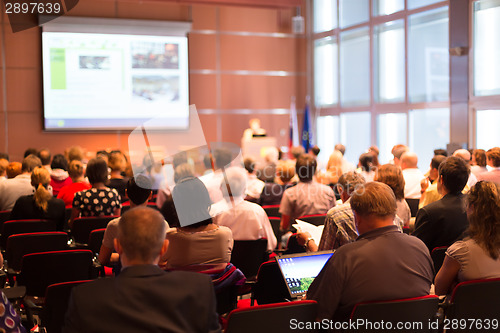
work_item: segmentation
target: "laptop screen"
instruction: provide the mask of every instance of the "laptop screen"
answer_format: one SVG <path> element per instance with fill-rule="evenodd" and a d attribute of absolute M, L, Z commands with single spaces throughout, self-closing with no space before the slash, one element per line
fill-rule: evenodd
<path fill-rule="evenodd" d="M 325 264 L 332 255 L 334 251 L 324 251 L 322 252 L 312 252 L 289 255 L 285 255 L 277 258 L 278 266 L 279 266 L 285 282 L 292 298 L 297 298 L 303 296 L 307 291 L 313 280 L 319 273 Z"/>

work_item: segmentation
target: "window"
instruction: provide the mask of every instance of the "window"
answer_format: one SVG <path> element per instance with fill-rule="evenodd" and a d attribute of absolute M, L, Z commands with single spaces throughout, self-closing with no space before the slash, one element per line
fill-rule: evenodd
<path fill-rule="evenodd" d="M 409 98 L 411 102 L 421 102 L 444 101 L 449 100 L 449 55 L 448 46 L 449 42 L 448 29 L 448 7 L 445 7 L 413 15 L 409 17 L 409 62 L 408 66 L 409 76 L 408 80 L 409 88 Z"/>
<path fill-rule="evenodd" d="M 373 5 L 373 15 L 376 16 L 388 15 L 402 10 L 404 9 L 404 0 L 373 0 L 372 7 Z"/>
<path fill-rule="evenodd" d="M 487 150 L 496 146 L 498 147 L 500 142 L 500 131 L 498 131 L 498 124 L 500 124 L 500 109 L 498 110 L 478 110 L 476 114 L 476 148 Z"/>
<path fill-rule="evenodd" d="M 334 104 L 338 103 L 338 83 L 337 60 L 338 56 L 337 45 L 335 38 L 329 37 L 315 41 L 314 54 L 314 80 L 315 102 L 317 106 Z"/>
<path fill-rule="evenodd" d="M 369 105 L 370 101 L 370 49 L 369 28 L 361 28 L 359 29 L 351 30 L 341 33 L 340 56 L 340 78 L 341 102 L 342 106 Z"/>
<path fill-rule="evenodd" d="M 408 8 L 411 9 L 422 7 L 436 3 L 441 1 L 443 0 L 408 0 Z"/>
<path fill-rule="evenodd" d="M 314 32 L 322 32 L 331 30 L 337 28 L 337 0 L 314 0 Z"/>
<path fill-rule="evenodd" d="M 340 24 L 342 28 L 366 22 L 369 20 L 369 0 L 340 0 Z"/>
<path fill-rule="evenodd" d="M 371 116 L 370 112 L 350 112 L 340 114 L 341 143 L 346 146 L 346 150 L 345 155 L 346 159 L 356 165 L 358 164 L 359 156 L 363 153 L 370 147 L 371 137 Z"/>
<path fill-rule="evenodd" d="M 474 94 L 477 96 L 500 95 L 500 4 L 500 0 L 491 0 L 487 1 L 482 1 L 474 3 Z"/>
<path fill-rule="evenodd" d="M 391 151 L 392 147 L 397 144 L 407 144 L 407 113 L 389 113 L 387 114 L 382 114 L 377 117 L 377 145 L 380 149 L 379 162 L 382 164 L 388 163 L 393 157 Z"/>
<path fill-rule="evenodd" d="M 339 123 L 339 116 L 322 116 L 317 118 L 317 144 L 321 151 L 318 158 L 325 166 L 327 163 L 330 155 L 334 150 L 335 145 L 340 142 Z"/>
<path fill-rule="evenodd" d="M 446 145 L 449 143 L 450 121 L 450 113 L 448 108 L 443 108 L 439 109 L 432 109 L 410 110 L 409 124 L 410 134 L 409 138 L 410 142 L 410 149 L 418 155 L 419 161 L 418 166 L 423 171 L 427 170 L 432 159 L 434 150 L 439 148 L 446 149 Z"/>
<path fill-rule="evenodd" d="M 375 98 L 376 102 L 400 102 L 405 100 L 405 47 L 404 24 L 403 20 L 386 22 L 385 24 L 374 26 L 374 61 L 375 83 Z"/>

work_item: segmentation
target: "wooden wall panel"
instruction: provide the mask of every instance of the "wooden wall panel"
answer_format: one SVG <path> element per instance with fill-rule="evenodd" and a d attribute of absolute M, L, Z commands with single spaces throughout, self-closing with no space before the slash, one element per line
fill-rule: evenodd
<path fill-rule="evenodd" d="M 198 114 L 199 117 L 201 125 L 202 126 L 206 141 L 209 142 L 216 142 L 217 140 L 217 118 L 218 116 L 214 114 Z"/>
<path fill-rule="evenodd" d="M 5 48 L 6 68 L 34 68 L 38 69 L 41 68 L 41 57 L 34 56 L 34 54 L 39 54 L 37 50 L 41 50 L 41 37 L 40 28 L 34 28 L 15 33 L 14 34 L 8 25 L 5 30 L 5 45 L 10 46 Z"/>
<path fill-rule="evenodd" d="M 192 29 L 195 30 L 217 30 L 217 6 L 201 5 L 197 5 L 192 7 L 192 13 L 191 11 L 192 19 L 192 24 L 193 22 Z"/>
<path fill-rule="evenodd" d="M 251 76 L 222 75 L 222 109 L 263 109 L 284 108 L 288 109 L 290 106 L 291 97 L 296 94 L 296 77 Z"/>
<path fill-rule="evenodd" d="M 292 56 L 297 51 L 297 39 L 293 38 L 279 38 L 251 36 L 245 36 L 223 35 L 221 38 L 221 70 L 244 70 L 267 71 L 287 71 L 296 72 L 298 67 L 297 58 Z"/>
<path fill-rule="evenodd" d="M 188 36 L 189 58 L 189 67 L 191 70 L 204 69 L 216 69 L 216 35 L 201 34 L 191 33 Z"/>
<path fill-rule="evenodd" d="M 220 7 L 220 29 L 224 31 L 266 32 L 274 33 L 277 32 L 290 32 L 290 22 L 285 22 L 287 21 L 280 16 L 287 17 L 294 12 L 294 9 L 274 9 L 252 8 L 232 6 L 225 7 Z"/>
<path fill-rule="evenodd" d="M 208 75 L 190 74 L 190 104 L 195 104 L 198 109 L 204 108 L 205 109 L 214 109 L 217 107 L 216 100 L 216 79 L 215 75 Z"/>
<path fill-rule="evenodd" d="M 151 2 L 129 2 L 117 1 L 117 7 L 116 14 L 118 18 L 139 19 L 162 20 L 185 21 L 189 19 L 189 6 L 162 2 L 163 3 Z"/>
<path fill-rule="evenodd" d="M 6 68 L 6 86 L 5 88 L 7 92 L 7 108 L 8 112 L 27 111 L 38 111 L 41 119 L 42 101 L 42 93 L 41 84 L 42 80 L 41 73 L 41 68 L 33 69 L 26 69 Z"/>
<path fill-rule="evenodd" d="M 88 0 L 80 0 L 77 6 L 76 6 L 65 15 L 70 16 L 95 17 L 104 17 L 111 18 L 115 17 L 116 13 L 116 1 Z"/>

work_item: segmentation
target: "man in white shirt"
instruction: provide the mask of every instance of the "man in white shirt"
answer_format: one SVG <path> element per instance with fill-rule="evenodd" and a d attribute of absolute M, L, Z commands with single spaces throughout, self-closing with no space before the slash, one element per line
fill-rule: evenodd
<path fill-rule="evenodd" d="M 233 206 L 233 208 L 224 211 L 220 214 L 214 217 L 214 222 L 221 226 L 225 226 L 231 229 L 234 240 L 256 240 L 265 237 L 268 241 L 267 248 L 270 252 L 275 249 L 277 244 L 277 240 L 274 234 L 268 217 L 265 211 L 260 205 L 244 200 L 247 179 L 245 170 L 238 167 L 226 168 L 226 174 L 229 190 L 224 182 L 220 187 L 224 195 L 224 199 L 228 206 Z"/>
<path fill-rule="evenodd" d="M 401 157 L 401 167 L 403 175 L 405 182 L 404 195 L 406 199 L 420 199 L 421 195 L 421 187 L 420 183 L 425 177 L 423 173 L 417 168 L 418 162 L 418 158 L 416 154 L 412 152 L 405 152 Z"/>
<path fill-rule="evenodd" d="M 0 211 L 8 210 L 12 210 L 13 207 L 18 198 L 25 195 L 33 194 L 34 190 L 33 186 L 31 184 L 31 172 L 37 167 L 42 165 L 40 159 L 32 154 L 23 159 L 22 166 L 22 173 L 14 178 L 0 182 Z"/>

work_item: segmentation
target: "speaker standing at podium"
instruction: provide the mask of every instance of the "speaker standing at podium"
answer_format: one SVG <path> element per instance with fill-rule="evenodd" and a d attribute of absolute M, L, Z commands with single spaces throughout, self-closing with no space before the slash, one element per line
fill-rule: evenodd
<path fill-rule="evenodd" d="M 260 126 L 260 120 L 257 118 L 252 118 L 249 122 L 249 124 L 250 128 L 246 129 L 243 134 L 243 140 L 250 140 L 254 137 L 262 137 L 266 136 L 266 131 L 262 128 Z"/>

